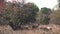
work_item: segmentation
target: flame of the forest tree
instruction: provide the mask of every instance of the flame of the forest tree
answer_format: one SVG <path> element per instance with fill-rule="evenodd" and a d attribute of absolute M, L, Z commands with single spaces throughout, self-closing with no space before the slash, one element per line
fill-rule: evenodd
<path fill-rule="evenodd" d="M 5 7 L 6 3 L 5 4 L 5 0 L 0 0 L 0 7 Z"/>
<path fill-rule="evenodd" d="M 3 9 L 7 8 L 6 7 L 6 3 L 3 1 L 1 1 L 0 4 L 0 12 L 4 10 Z"/>
<path fill-rule="evenodd" d="M 3 7 L 5 7 L 6 3 L 4 2 L 0 2 L 0 6 Z"/>

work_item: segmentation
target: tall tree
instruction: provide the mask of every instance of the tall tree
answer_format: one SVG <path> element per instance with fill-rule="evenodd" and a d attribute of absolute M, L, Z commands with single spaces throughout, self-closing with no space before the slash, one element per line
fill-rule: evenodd
<path fill-rule="evenodd" d="M 49 24 L 50 17 L 49 16 L 51 12 L 51 9 L 49 8 L 44 7 L 42 8 L 41 9 L 41 15 L 40 19 L 41 17 L 40 22 L 43 24 Z"/>
<path fill-rule="evenodd" d="M 19 3 L 13 3 L 9 5 L 10 7 L 9 7 L 9 11 L 7 11 L 8 14 L 7 14 L 9 17 L 8 18 L 10 18 L 9 22 L 10 21 L 10 26 L 12 26 L 12 28 L 14 29 L 14 28 L 17 29 L 18 28 L 18 25 L 20 27 L 22 24 L 29 24 L 31 22 L 32 23 L 36 21 L 36 18 L 35 18 L 37 14 L 37 12 L 39 11 L 39 8 L 34 3 L 28 3 L 23 5 L 21 8 L 21 5 Z M 13 12 L 11 13 L 11 12 Z M 11 24 L 13 24 L 11 25 Z M 9 15 L 10 15 L 10 16 Z"/>

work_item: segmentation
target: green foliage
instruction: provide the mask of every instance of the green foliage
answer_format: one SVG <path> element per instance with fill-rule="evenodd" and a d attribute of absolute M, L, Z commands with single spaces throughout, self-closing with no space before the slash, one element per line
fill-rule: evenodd
<path fill-rule="evenodd" d="M 34 22 L 36 19 L 35 18 L 37 14 L 37 13 L 39 10 L 37 6 L 35 4 L 31 3 L 26 3 L 28 4 L 23 5 L 21 13 L 21 21 L 25 23 Z M 38 10 L 35 10 L 36 9 Z M 19 13 L 19 12 L 18 11 L 18 13 Z M 22 17 L 22 15 L 23 15 L 23 16 Z"/>
<path fill-rule="evenodd" d="M 50 14 L 51 9 L 49 8 L 43 7 L 42 9 L 41 7 L 41 12 L 45 14 Z"/>
<path fill-rule="evenodd" d="M 13 29 L 17 29 L 18 28 L 23 24 L 29 24 L 31 22 L 32 23 L 36 21 L 36 18 L 35 18 L 37 14 L 37 13 L 39 10 L 37 6 L 33 3 L 28 4 L 28 3 L 23 5 L 21 8 L 21 5 L 19 3 L 13 4 L 15 3 L 11 3 L 9 4 L 8 2 L 7 9 L 2 13 L 0 14 L 2 15 L 1 18 L 0 17 L 1 20 L 0 24 L 4 25 L 5 24 L 10 25 Z M 3 19 L 1 19 L 2 18 L 3 16 Z"/>
<path fill-rule="evenodd" d="M 43 22 L 40 23 L 45 24 L 49 24 L 49 22 L 50 18 L 44 17 L 44 19 L 43 17 L 41 21 Z"/>
<path fill-rule="evenodd" d="M 15 24 L 15 26 L 19 27 L 18 26 L 20 27 L 19 25 L 22 25 L 22 24 L 28 24 L 31 22 L 32 23 L 36 21 L 35 17 L 36 17 L 37 14 L 37 11 L 39 11 L 39 9 L 37 9 L 38 7 L 33 4 L 31 4 L 31 6 L 30 5 L 28 6 L 28 3 L 24 5 L 23 5 L 23 7 L 20 7 L 17 12 L 14 12 L 14 15 L 13 18 L 12 18 L 13 20 L 11 20 L 13 23 L 12 24 L 14 25 Z M 36 11 L 35 9 L 37 9 Z M 37 7 L 37 8 L 34 7 Z M 20 24 L 18 25 L 18 24 Z M 18 7 L 18 6 L 17 6 Z M 30 7 L 29 7 L 30 6 Z"/>
<path fill-rule="evenodd" d="M 51 12 L 51 9 L 44 7 L 42 9 L 41 7 L 40 16 L 40 23 L 43 24 L 49 24 L 50 17 L 49 16 Z"/>
<path fill-rule="evenodd" d="M 11 18 L 12 12 L 13 11 L 6 9 L 8 10 L 4 10 L 6 11 L 0 13 L 0 25 L 8 25 Z"/>

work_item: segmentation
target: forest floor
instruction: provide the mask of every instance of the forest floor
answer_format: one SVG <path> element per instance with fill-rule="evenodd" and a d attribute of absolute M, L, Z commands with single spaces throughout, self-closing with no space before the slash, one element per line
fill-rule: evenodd
<path fill-rule="evenodd" d="M 58 25 L 52 24 L 48 24 L 50 25 L 40 25 L 41 27 L 45 27 L 43 26 L 47 27 L 51 27 L 52 29 L 53 30 L 46 31 L 42 29 L 38 28 L 33 30 L 34 29 L 30 30 L 19 30 L 13 31 L 11 27 L 9 25 L 7 26 L 8 25 L 2 26 L 0 26 L 0 34 L 60 34 L 60 26 Z"/>

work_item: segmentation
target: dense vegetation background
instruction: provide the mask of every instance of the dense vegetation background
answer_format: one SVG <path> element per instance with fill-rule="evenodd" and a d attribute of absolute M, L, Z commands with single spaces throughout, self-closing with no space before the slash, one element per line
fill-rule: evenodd
<path fill-rule="evenodd" d="M 46 24 L 53 23 L 60 24 L 59 21 L 60 23 L 60 10 L 54 10 L 54 11 L 49 8 L 45 7 L 43 7 L 39 10 L 38 6 L 37 6 L 33 3 L 19 3 L 21 2 L 15 3 L 17 2 L 13 3 L 7 2 L 5 7 L 0 7 L 0 25 L 9 25 L 14 29 L 20 28 L 22 24 L 23 25 L 24 23 L 24 25 L 28 24 L 37 23 L 48 25 Z M 59 5 L 59 7 L 60 7 L 60 6 Z"/>

